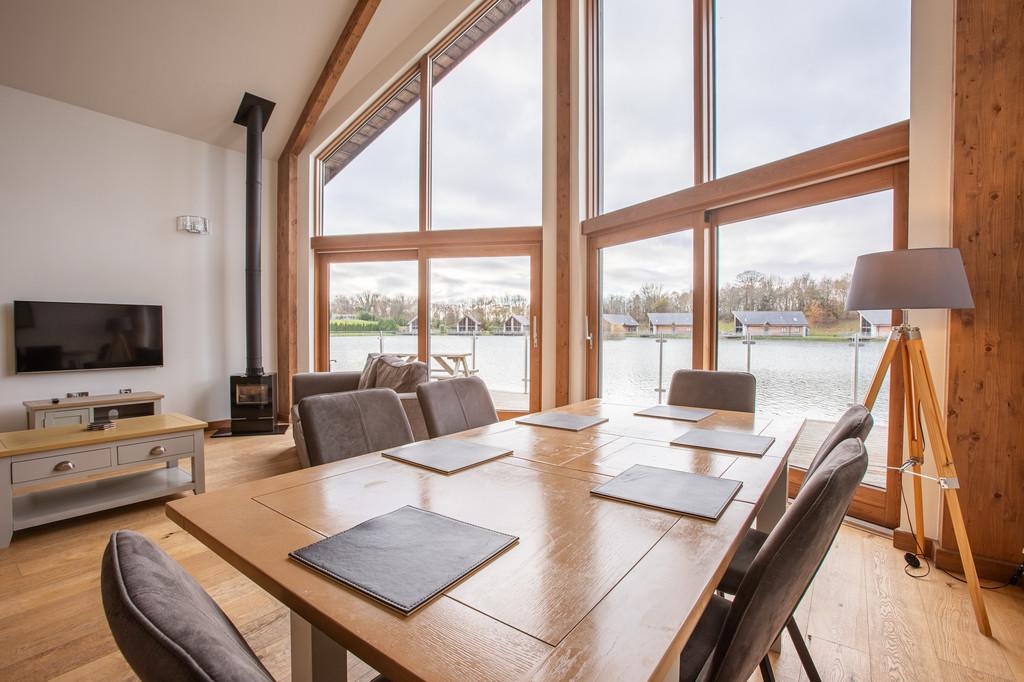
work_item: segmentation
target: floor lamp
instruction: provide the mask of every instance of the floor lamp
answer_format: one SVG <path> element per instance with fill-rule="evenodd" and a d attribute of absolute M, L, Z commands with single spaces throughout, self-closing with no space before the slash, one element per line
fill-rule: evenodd
<path fill-rule="evenodd" d="M 910 457 L 900 470 L 913 472 L 913 482 L 916 542 L 921 553 L 925 546 L 921 470 L 925 451 L 924 428 L 926 432 L 938 473 L 938 481 L 948 509 L 979 629 L 986 637 L 992 634 L 957 494 L 959 484 L 945 427 L 923 344 L 920 328 L 909 325 L 907 311 L 911 309 L 973 309 L 974 304 L 959 250 L 955 248 L 924 248 L 873 253 L 858 257 L 853 273 L 847 300 L 847 310 L 904 310 L 902 323 L 893 328 L 864 401 L 869 410 L 873 407 L 883 382 L 894 361 L 899 357 L 904 381 L 905 414 Z"/>

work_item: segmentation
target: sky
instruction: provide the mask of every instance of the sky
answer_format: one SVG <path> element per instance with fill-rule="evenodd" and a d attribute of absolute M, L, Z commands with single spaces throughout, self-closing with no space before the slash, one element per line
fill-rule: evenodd
<path fill-rule="evenodd" d="M 716 4 L 716 171 L 722 176 L 909 118 L 909 0 L 717 0 Z M 433 130 L 433 220 L 435 229 L 535 225 L 541 223 L 541 2 L 532 0 L 435 87 Z M 607 211 L 693 185 L 691 8 L 681 0 L 603 0 L 603 206 Z M 838 276 L 850 271 L 857 254 L 891 248 L 891 195 L 887 192 L 722 227 L 719 277 L 724 285 L 746 268 L 787 277 L 803 274 Z M 325 187 L 325 233 L 363 233 L 417 229 L 419 106 L 410 109 Z M 668 290 L 691 287 L 692 256 L 688 237 L 676 236 L 605 249 L 603 291 L 625 295 L 647 282 L 661 282 Z M 435 297 L 443 291 L 509 293 L 528 286 L 523 269 L 511 259 L 473 259 L 456 268 L 441 268 L 433 285 Z M 400 283 L 395 270 L 371 268 L 332 280 L 332 288 L 415 288 L 415 276 Z"/>

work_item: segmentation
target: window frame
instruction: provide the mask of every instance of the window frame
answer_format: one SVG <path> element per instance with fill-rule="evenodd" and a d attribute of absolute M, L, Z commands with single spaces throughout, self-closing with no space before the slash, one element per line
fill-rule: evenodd
<path fill-rule="evenodd" d="M 314 368 L 318 371 L 330 371 L 328 331 L 330 296 L 329 280 L 330 264 L 337 262 L 360 262 L 416 259 L 418 263 L 418 315 L 421 320 L 430 320 L 429 264 L 432 258 L 507 256 L 529 256 L 531 277 L 530 310 L 538 324 L 531 331 L 530 376 L 530 411 L 541 410 L 542 379 L 541 354 L 543 335 L 542 322 L 542 226 L 502 227 L 483 226 L 467 229 L 432 229 L 431 212 L 431 128 L 434 60 L 503 0 L 485 0 L 421 56 L 414 65 L 396 76 L 387 88 L 315 155 L 312 170 L 312 209 L 313 233 L 310 242 L 314 266 L 313 297 Z M 325 235 L 323 228 L 323 192 L 324 162 L 417 75 L 420 79 L 419 104 L 419 217 L 417 229 L 397 232 Z M 429 324 L 417 326 L 417 352 L 422 359 L 429 356 Z M 505 417 L 517 414 L 511 411 L 500 411 L 499 416 Z M 539 4 L 545 0 L 528 0 Z"/>
<path fill-rule="evenodd" d="M 600 397 L 600 248 L 693 229 L 693 368 L 714 369 L 717 364 L 717 238 L 719 225 L 761 215 L 776 213 L 889 189 L 893 191 L 893 249 L 907 248 L 908 212 L 909 121 L 903 121 L 720 178 L 714 177 L 714 0 L 693 0 L 693 27 L 694 185 L 609 212 L 601 212 L 602 153 L 601 144 L 601 0 L 584 0 L 582 56 L 584 67 L 582 115 L 583 121 L 584 191 L 582 233 L 586 243 L 587 293 L 585 313 L 586 397 Z M 893 468 L 886 473 L 886 490 L 861 486 L 851 506 L 852 515 L 888 527 L 898 527 L 901 478 Z M 889 442 L 888 465 L 899 466 L 903 452 L 903 375 L 895 365 L 890 374 Z M 804 478 L 803 472 L 794 468 L 789 474 L 789 492 L 793 496 Z M 901 319 L 898 311 L 893 314 L 894 324 Z"/>

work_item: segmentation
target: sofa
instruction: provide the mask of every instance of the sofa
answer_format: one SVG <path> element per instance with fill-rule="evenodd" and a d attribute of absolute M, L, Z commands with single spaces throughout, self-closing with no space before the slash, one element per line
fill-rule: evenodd
<path fill-rule="evenodd" d="M 298 408 L 298 404 L 303 398 L 315 395 L 359 390 L 363 388 L 381 387 L 367 384 L 363 377 L 364 371 L 342 371 L 340 372 L 321 372 L 299 373 L 292 377 L 292 400 L 291 413 L 292 432 L 301 466 L 309 467 L 310 463 L 301 424 Z M 415 391 L 397 393 L 410 424 L 415 440 L 425 440 L 429 439 L 422 411 Z"/>

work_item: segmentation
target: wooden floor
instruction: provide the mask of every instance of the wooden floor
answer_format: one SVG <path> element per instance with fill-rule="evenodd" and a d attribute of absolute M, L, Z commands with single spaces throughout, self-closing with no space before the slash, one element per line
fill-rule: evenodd
<path fill-rule="evenodd" d="M 133 528 L 156 541 L 208 590 L 239 628 L 277 680 L 289 679 L 288 613 L 282 606 L 164 517 L 162 502 L 156 501 L 18 533 L 11 546 L 0 554 L 0 680 L 132 680 L 131 671 L 118 653 L 103 616 L 98 585 L 99 562 L 109 533 L 117 528 Z M 845 526 L 823 567 L 796 614 L 800 627 L 810 637 L 811 649 L 826 680 L 1024 680 L 1024 591 L 1018 588 L 986 593 L 995 636 L 991 641 L 977 634 L 965 587 L 938 571 L 921 581 L 904 576 L 902 554 L 886 539 Z M 274 436 L 207 440 L 207 482 L 210 490 L 293 470 L 297 464 L 289 436 Z M 792 646 L 784 639 L 783 653 L 775 660 L 778 680 L 804 680 Z M 350 679 L 361 681 L 373 676 L 367 667 L 350 657 Z"/>

